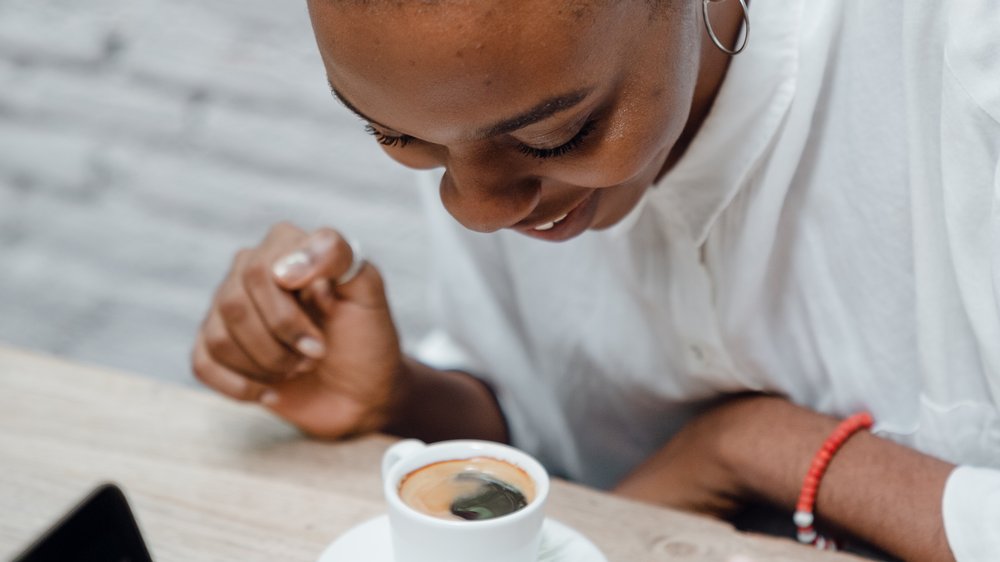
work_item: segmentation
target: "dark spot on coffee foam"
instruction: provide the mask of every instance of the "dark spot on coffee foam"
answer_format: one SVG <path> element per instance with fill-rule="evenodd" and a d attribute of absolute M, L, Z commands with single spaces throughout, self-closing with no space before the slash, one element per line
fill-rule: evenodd
<path fill-rule="evenodd" d="M 499 517 L 513 513 L 527 506 L 527 500 L 522 492 L 512 485 L 489 475 L 479 472 L 465 472 L 455 476 L 455 480 L 473 480 L 478 481 L 479 485 L 473 493 L 458 498 L 453 501 L 450 511 L 454 515 L 466 520 L 485 520 Z"/>

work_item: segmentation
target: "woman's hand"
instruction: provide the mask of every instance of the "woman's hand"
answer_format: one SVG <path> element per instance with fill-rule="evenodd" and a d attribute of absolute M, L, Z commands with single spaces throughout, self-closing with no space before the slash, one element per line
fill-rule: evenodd
<path fill-rule="evenodd" d="M 389 423 L 400 396 L 406 372 L 380 274 L 374 266 L 365 262 L 355 277 L 340 285 L 335 281 L 350 269 L 354 257 L 350 246 L 338 232 L 326 228 L 309 233 L 284 222 L 273 227 L 259 247 L 237 253 L 229 273 L 218 290 L 198 334 L 192 358 L 195 375 L 209 387 L 237 400 L 258 401 L 308 433 L 332 439 L 382 429 Z"/>

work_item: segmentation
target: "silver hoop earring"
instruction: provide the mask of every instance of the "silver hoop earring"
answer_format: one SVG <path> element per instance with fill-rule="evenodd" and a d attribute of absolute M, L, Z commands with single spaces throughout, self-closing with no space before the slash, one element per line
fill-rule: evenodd
<path fill-rule="evenodd" d="M 703 12 L 705 27 L 712 41 L 720 50 L 729 55 L 735 56 L 743 51 L 747 45 L 750 31 L 750 21 L 748 7 L 745 0 L 738 0 L 742 11 L 744 26 L 743 40 L 737 49 L 731 49 L 723 45 L 721 41 L 715 32 L 710 22 L 709 9 L 709 4 L 719 2 L 722 0 L 703 0 Z"/>

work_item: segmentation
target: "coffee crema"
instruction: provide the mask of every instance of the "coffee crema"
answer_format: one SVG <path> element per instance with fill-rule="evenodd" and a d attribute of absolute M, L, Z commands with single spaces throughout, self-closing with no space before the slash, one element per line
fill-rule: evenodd
<path fill-rule="evenodd" d="M 399 486 L 399 494 L 402 501 L 417 511 L 435 517 L 448 520 L 478 520 L 491 519 L 512 513 L 528 505 L 535 498 L 535 485 L 530 476 L 522 469 L 510 463 L 494 458 L 481 456 L 471 458 L 436 462 L 412 471 L 403 478 Z"/>

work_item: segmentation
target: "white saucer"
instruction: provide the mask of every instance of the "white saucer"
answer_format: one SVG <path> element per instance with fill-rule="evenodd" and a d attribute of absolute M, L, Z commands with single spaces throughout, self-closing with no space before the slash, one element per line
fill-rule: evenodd
<path fill-rule="evenodd" d="M 393 562 L 388 515 L 382 515 L 356 526 L 334 541 L 321 555 L 317 562 Z M 541 552 L 537 562 L 607 562 L 606 558 L 595 545 L 578 532 L 552 519 L 544 521 Z"/>

